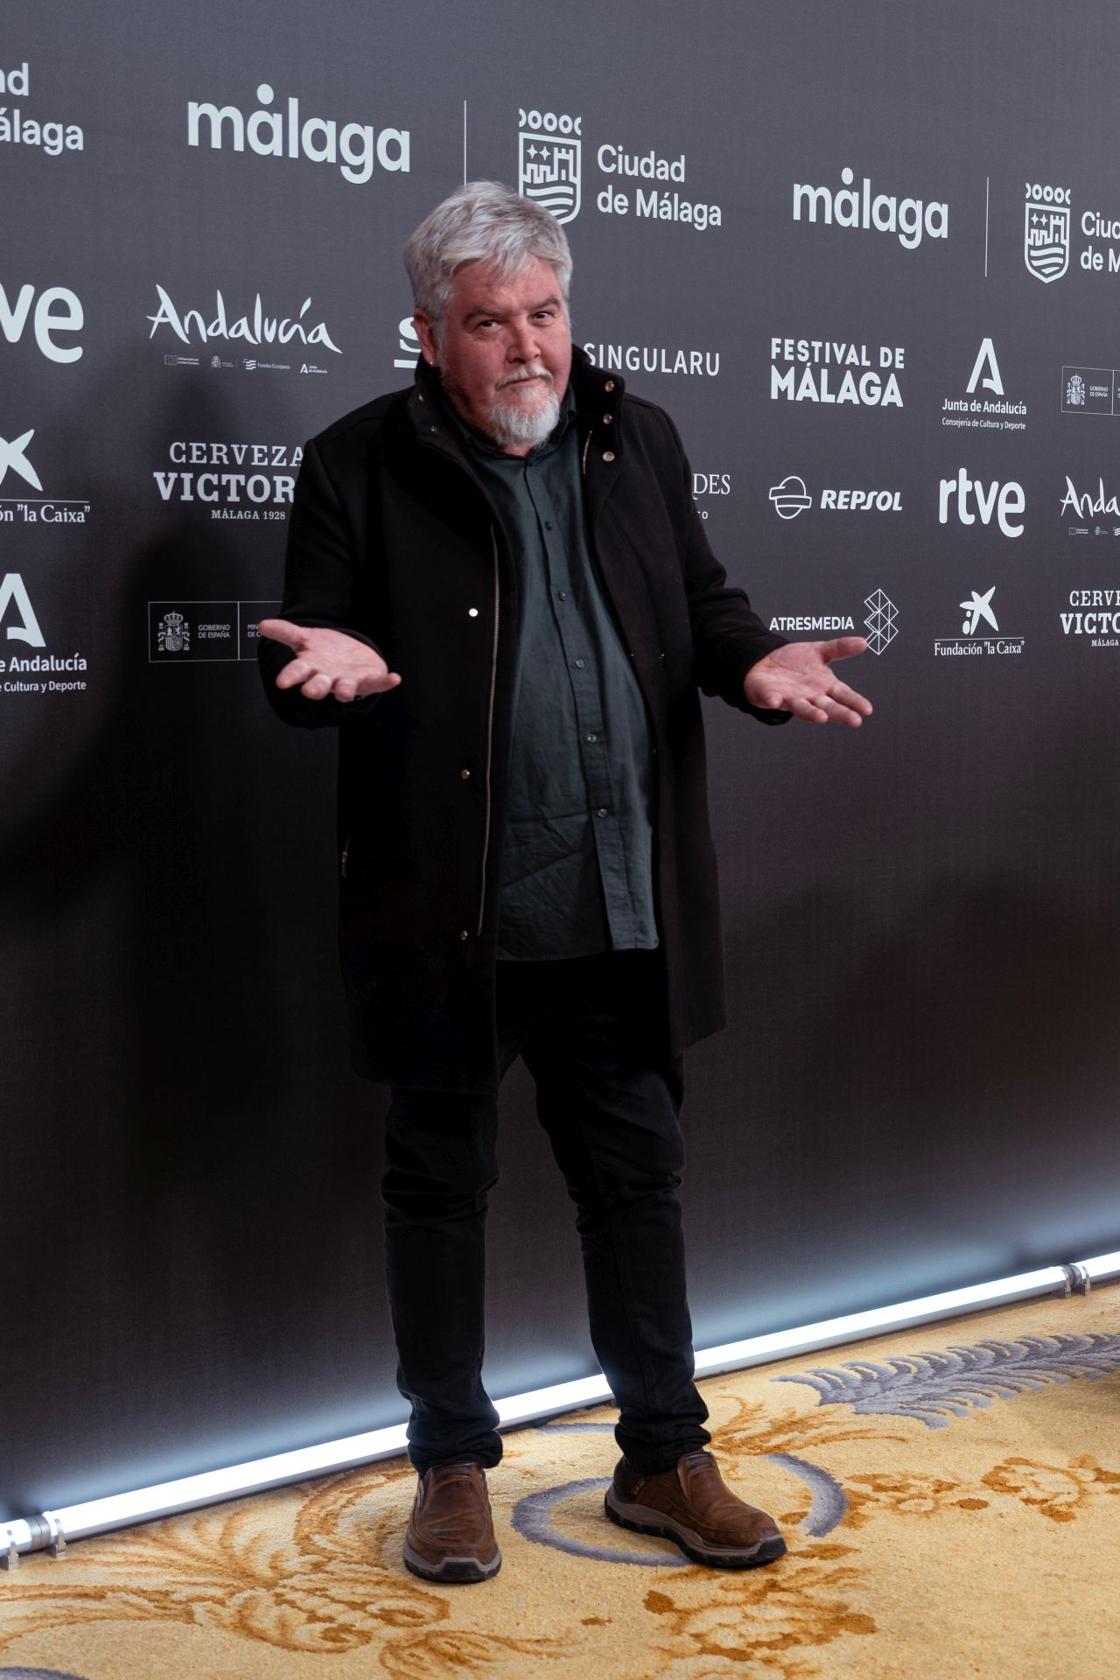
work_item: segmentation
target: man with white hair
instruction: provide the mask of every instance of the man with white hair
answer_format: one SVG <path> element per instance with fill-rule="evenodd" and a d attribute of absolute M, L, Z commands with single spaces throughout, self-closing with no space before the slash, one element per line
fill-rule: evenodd
<path fill-rule="evenodd" d="M 698 688 L 766 722 L 860 723 L 871 705 L 832 674 L 833 661 L 865 650 L 862 638 L 788 645 L 768 631 L 711 553 L 691 497 L 691 474 L 672 421 L 572 346 L 567 308 L 571 261 L 563 228 L 546 212 L 497 183 L 465 184 L 427 217 L 405 247 L 422 355 L 413 389 L 382 397 L 338 421 L 308 445 L 293 502 L 282 618 L 262 622 L 261 659 L 272 704 L 288 723 L 340 726 L 340 912 L 343 967 L 357 1071 L 390 1086 L 384 1186 L 387 1278 L 412 1461 L 420 1478 L 403 1552 L 408 1569 L 435 1582 L 484 1581 L 500 1568 L 484 1475 L 502 1456 L 497 1414 L 482 1384 L 485 1210 L 495 1176 L 496 1101 L 502 1075 L 519 1055 L 535 1080 L 538 1112 L 577 1210 L 594 1347 L 618 1405 L 621 1458 L 605 1500 L 608 1517 L 625 1527 L 671 1538 L 696 1562 L 731 1568 L 767 1563 L 786 1550 L 772 1518 L 739 1500 L 720 1479 L 695 1381 L 679 1207 L 683 1049 L 724 1024 L 720 943 Z"/>

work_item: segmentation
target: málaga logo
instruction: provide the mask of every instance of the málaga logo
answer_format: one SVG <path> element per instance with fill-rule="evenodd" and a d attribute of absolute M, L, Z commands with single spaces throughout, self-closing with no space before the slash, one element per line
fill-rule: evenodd
<path fill-rule="evenodd" d="M 548 210 L 560 224 L 572 221 L 579 212 L 581 201 L 582 118 L 519 108 L 519 193 Z"/>
<path fill-rule="evenodd" d="M 1070 249 L 1070 189 L 1027 183 L 1024 213 L 1024 260 L 1028 272 L 1044 283 L 1050 283 L 1064 276 L 1068 270 Z"/>

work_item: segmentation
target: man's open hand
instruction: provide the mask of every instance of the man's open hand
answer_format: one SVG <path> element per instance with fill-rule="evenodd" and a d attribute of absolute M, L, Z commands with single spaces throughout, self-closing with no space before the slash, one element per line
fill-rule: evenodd
<path fill-rule="evenodd" d="M 744 679 L 744 692 L 748 701 L 757 708 L 786 710 L 806 721 L 817 723 L 841 722 L 857 728 L 873 709 L 871 703 L 857 692 L 834 677 L 830 668 L 834 661 L 864 653 L 868 645 L 866 639 L 855 635 L 822 642 L 793 642 L 775 650 L 753 666 Z"/>
<path fill-rule="evenodd" d="M 367 644 L 342 632 L 321 628 L 306 628 L 282 619 L 264 619 L 259 624 L 260 635 L 279 641 L 293 650 L 295 656 L 276 677 L 276 686 L 282 690 L 298 686 L 306 699 L 321 700 L 330 696 L 342 703 L 394 688 L 402 681 L 399 674 L 391 673 L 382 657 Z"/>

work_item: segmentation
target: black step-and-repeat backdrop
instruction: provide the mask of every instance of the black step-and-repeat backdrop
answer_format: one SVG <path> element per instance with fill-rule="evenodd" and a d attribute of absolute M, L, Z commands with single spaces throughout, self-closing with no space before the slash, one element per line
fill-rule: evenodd
<path fill-rule="evenodd" d="M 9 0 L 0 21 L 0 719 L 3 755 L 0 1077 L 4 1091 L 1 1518 L 397 1420 L 380 1265 L 379 1094 L 348 1073 L 334 943 L 333 742 L 282 730 L 266 710 L 253 664 L 257 620 L 277 599 L 287 509 L 304 439 L 350 407 L 409 380 L 417 352 L 399 247 L 420 216 L 467 175 L 519 183 L 565 221 L 575 249 L 574 332 L 595 359 L 674 414 L 691 452 L 696 500 L 718 550 L 769 620 L 792 636 L 867 633 L 872 648 L 852 674 L 878 707 L 865 730 L 763 730 L 716 706 L 708 710 L 733 1024 L 690 1057 L 688 1214 L 697 1341 L 704 1345 L 1117 1246 L 1115 905 L 1120 859 L 1115 699 L 1120 681 L 1120 187 L 1115 169 L 1120 18 L 1111 4 L 696 1 L 691 4 L 416 0 L 110 1 L 93 11 Z M 492 1212 L 491 1384 L 505 1394 L 592 1369 L 570 1216 L 515 1073 L 504 1106 L 504 1176 Z"/>

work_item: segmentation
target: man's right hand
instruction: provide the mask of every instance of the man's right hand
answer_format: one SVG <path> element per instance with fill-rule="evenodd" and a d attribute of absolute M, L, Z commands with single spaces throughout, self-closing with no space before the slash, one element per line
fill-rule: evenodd
<path fill-rule="evenodd" d="M 264 619 L 259 624 L 260 635 L 278 641 L 293 650 L 295 656 L 276 677 L 276 687 L 285 690 L 298 686 L 306 699 L 317 700 L 332 697 L 342 703 L 395 688 L 402 680 L 399 674 L 390 672 L 382 657 L 367 644 L 345 633 L 323 628 L 306 628 L 282 619 Z"/>

